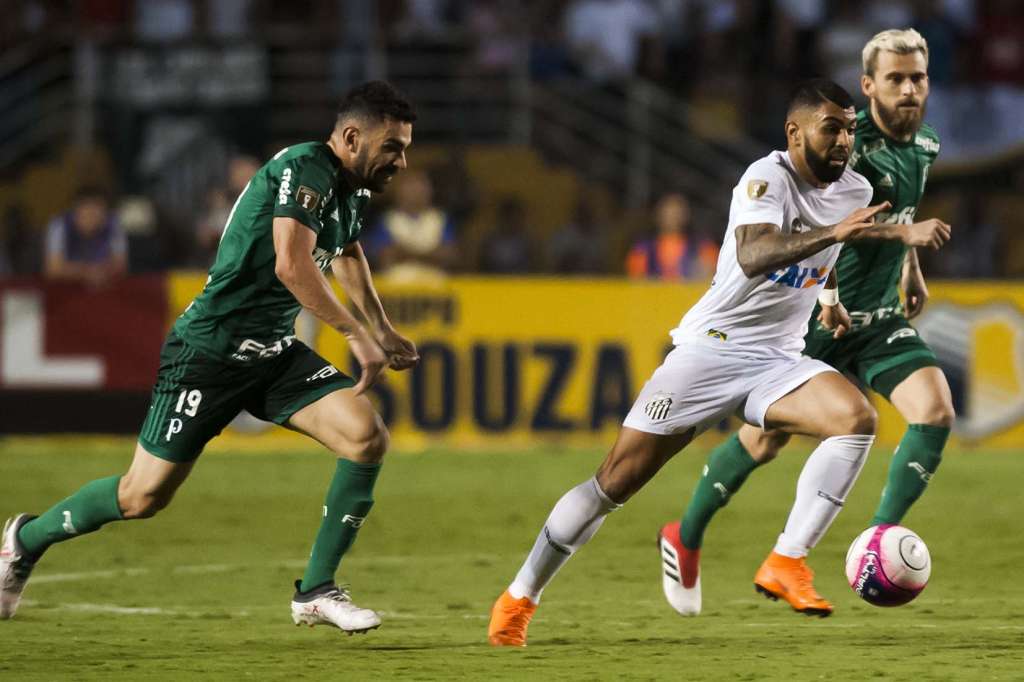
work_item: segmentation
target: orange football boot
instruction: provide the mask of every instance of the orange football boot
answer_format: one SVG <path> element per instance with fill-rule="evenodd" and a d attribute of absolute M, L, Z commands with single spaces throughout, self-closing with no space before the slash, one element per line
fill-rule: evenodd
<path fill-rule="evenodd" d="M 794 610 L 801 613 L 826 617 L 833 612 L 833 605 L 817 593 L 813 585 L 813 573 L 803 558 L 791 558 L 772 551 L 758 570 L 754 578 L 754 585 L 756 590 L 772 600 L 782 599 L 790 604 Z"/>
<path fill-rule="evenodd" d="M 538 606 L 527 597 L 515 600 L 506 589 L 495 603 L 491 612 L 491 618 L 488 630 L 488 641 L 495 646 L 514 646 L 525 647 L 528 625 Z"/>

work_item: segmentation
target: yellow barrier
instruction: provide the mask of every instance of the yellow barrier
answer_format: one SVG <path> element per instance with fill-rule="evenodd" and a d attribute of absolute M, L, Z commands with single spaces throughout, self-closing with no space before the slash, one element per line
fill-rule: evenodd
<path fill-rule="evenodd" d="M 423 286 L 376 283 L 395 325 L 419 345 L 423 362 L 414 372 L 390 373 L 373 396 L 400 448 L 417 448 L 431 445 L 516 448 L 555 441 L 568 446 L 609 446 L 626 410 L 671 343 L 667 333 L 704 292 L 705 286 L 626 281 L 541 278 L 486 279 L 465 277 Z M 951 378 L 959 404 L 967 407 L 957 424 L 961 442 L 1006 446 L 1024 442 L 1024 394 L 1019 376 L 1024 340 L 1024 287 L 988 284 L 934 284 L 928 312 L 921 320 L 922 334 L 933 343 Z M 354 365 L 338 335 L 301 316 L 298 335 L 345 372 Z M 170 277 L 171 316 L 177 315 L 202 287 L 205 276 L 181 273 Z M 239 420 L 225 444 L 229 446 L 253 440 L 277 444 L 285 432 L 253 421 Z M 883 401 L 875 399 L 882 416 L 879 441 L 893 445 L 902 436 L 904 421 Z"/>

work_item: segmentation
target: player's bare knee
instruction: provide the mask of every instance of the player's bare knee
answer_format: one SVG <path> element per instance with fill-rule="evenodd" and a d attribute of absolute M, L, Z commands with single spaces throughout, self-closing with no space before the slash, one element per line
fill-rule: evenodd
<path fill-rule="evenodd" d="M 946 401 L 941 401 L 930 405 L 924 417 L 919 423 L 940 427 L 951 428 L 955 420 L 955 411 L 953 405 Z"/>
<path fill-rule="evenodd" d="M 364 421 L 354 432 L 346 435 L 347 447 L 337 451 L 339 455 L 363 463 L 373 463 L 378 462 L 382 459 L 390 444 L 390 434 L 381 417 L 374 413 L 371 418 Z"/>
<path fill-rule="evenodd" d="M 828 436 L 847 435 L 874 435 L 877 427 L 877 412 L 866 399 L 862 398 L 837 407 L 836 412 L 830 416 L 828 432 Z"/>

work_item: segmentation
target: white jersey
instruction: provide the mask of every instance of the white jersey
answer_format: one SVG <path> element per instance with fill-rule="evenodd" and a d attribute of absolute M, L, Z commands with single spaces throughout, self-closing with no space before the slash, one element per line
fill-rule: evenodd
<path fill-rule="evenodd" d="M 803 349 L 807 324 L 819 292 L 838 257 L 841 245 L 835 244 L 795 264 L 768 274 L 748 278 L 738 264 L 735 231 L 737 226 L 766 223 L 778 226 L 784 234 L 820 229 L 838 223 L 855 210 L 867 206 L 873 193 L 870 183 L 862 176 L 848 167 L 840 178 L 823 189 L 815 188 L 797 175 L 787 152 L 775 151 L 748 167 L 733 191 L 728 225 L 711 287 L 671 333 L 676 345 L 693 336 L 714 337 L 732 344 L 769 346 L 797 354 Z"/>

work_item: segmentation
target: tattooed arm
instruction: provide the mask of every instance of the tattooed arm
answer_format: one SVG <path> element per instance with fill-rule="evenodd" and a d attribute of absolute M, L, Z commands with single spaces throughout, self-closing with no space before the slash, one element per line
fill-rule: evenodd
<path fill-rule="evenodd" d="M 824 228 L 801 233 L 783 234 L 776 225 L 766 224 L 741 225 L 736 228 L 737 260 L 743 272 L 749 279 L 798 262 L 809 256 L 835 244 L 853 239 L 874 225 L 874 215 L 890 206 L 889 201 L 878 205 L 856 210 L 838 224 Z"/>

